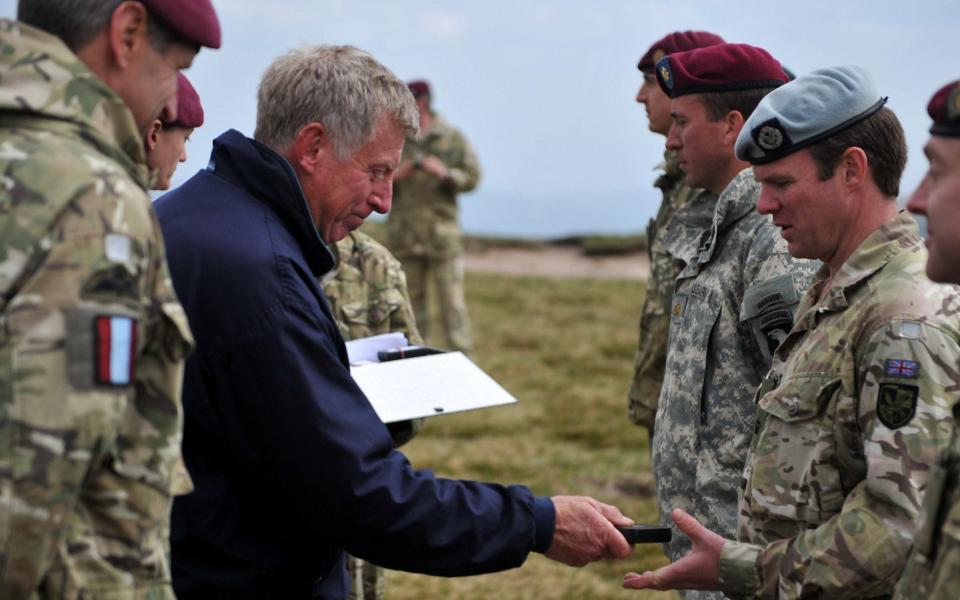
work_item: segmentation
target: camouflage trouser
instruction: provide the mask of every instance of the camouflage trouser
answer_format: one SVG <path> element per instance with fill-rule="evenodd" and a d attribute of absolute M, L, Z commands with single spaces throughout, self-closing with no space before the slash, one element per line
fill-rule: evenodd
<path fill-rule="evenodd" d="M 349 590 L 349 600 L 382 600 L 385 595 L 385 584 L 384 569 L 369 562 L 352 556 L 347 556 L 347 565 L 350 583 Z"/>
<path fill-rule="evenodd" d="M 428 282 L 432 281 L 435 286 L 439 303 L 439 315 L 443 326 L 446 348 L 469 353 L 473 347 L 471 328 L 464 293 L 464 270 L 462 253 L 447 257 L 397 256 L 401 261 L 406 276 L 409 294 L 415 313 L 418 328 L 424 339 L 428 339 L 430 327 L 430 313 L 428 301 Z"/>

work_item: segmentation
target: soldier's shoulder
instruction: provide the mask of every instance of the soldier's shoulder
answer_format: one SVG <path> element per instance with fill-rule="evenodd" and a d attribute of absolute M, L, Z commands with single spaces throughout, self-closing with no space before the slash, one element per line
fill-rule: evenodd
<path fill-rule="evenodd" d="M 401 263 L 385 246 L 367 234 L 355 230 L 351 235 L 353 243 L 351 263 L 360 270 L 366 280 L 391 278 L 401 270 Z"/>
<path fill-rule="evenodd" d="M 0 193 L 0 202 L 10 205 L 3 217 L 18 221 L 18 236 L 26 230 L 36 229 L 35 234 L 40 236 L 52 222 L 64 213 L 64 208 L 69 204 L 79 212 L 102 209 L 108 210 L 124 199 L 135 199 L 138 210 L 124 212 L 124 218 L 135 218 L 133 213 L 143 213 L 149 208 L 149 197 L 146 192 L 123 167 L 108 156 L 98 152 L 80 138 L 38 130 L 8 130 L 0 131 L 0 170 L 5 174 L 6 186 Z M 91 227 L 106 227 L 93 219 L 86 219 Z"/>
<path fill-rule="evenodd" d="M 954 338 L 960 339 L 960 287 L 953 284 L 941 284 L 930 281 L 925 272 L 926 250 L 921 247 L 908 250 L 897 255 L 868 283 L 867 296 L 869 301 L 865 306 L 875 321 L 886 321 L 906 319 L 919 321 L 946 331 Z"/>

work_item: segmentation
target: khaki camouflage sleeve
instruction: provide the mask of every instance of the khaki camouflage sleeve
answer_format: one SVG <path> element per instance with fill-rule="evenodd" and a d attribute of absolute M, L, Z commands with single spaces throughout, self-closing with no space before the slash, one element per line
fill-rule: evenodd
<path fill-rule="evenodd" d="M 652 296 L 649 290 L 642 306 L 639 328 L 638 348 L 635 354 L 635 369 L 628 395 L 628 417 L 636 425 L 652 429 L 657 410 L 660 392 L 663 384 L 667 351 L 670 319 L 666 312 L 666 307 Z"/>
<path fill-rule="evenodd" d="M 455 140 L 460 147 L 459 160 L 448 166 L 447 182 L 458 192 L 467 192 L 472 190 L 479 184 L 481 173 L 478 159 L 472 147 L 460 133 Z"/>
<path fill-rule="evenodd" d="M 390 331 L 403 332 L 411 345 L 420 345 L 424 343 L 423 339 L 418 330 L 415 317 L 406 282 L 406 278 L 399 261 L 395 260 L 391 262 L 390 273 L 390 279 L 394 290 L 400 301 L 396 310 L 390 314 Z"/>
<path fill-rule="evenodd" d="M 758 598 L 797 598 L 818 595 L 833 598 L 871 597 L 889 594 L 904 567 L 914 537 L 929 469 L 949 446 L 953 425 L 951 409 L 960 395 L 957 366 L 960 362 L 960 349 L 954 337 L 936 327 L 917 321 L 893 321 L 873 333 L 859 348 L 856 373 L 860 386 L 856 402 L 840 402 L 840 413 L 845 405 L 856 406 L 856 415 L 837 414 L 837 422 L 858 422 L 862 436 L 862 450 L 865 467 L 862 481 L 854 485 L 843 500 L 839 514 L 792 539 L 779 541 L 763 549 L 759 561 L 762 582 Z M 856 445 L 856 432 L 840 431 L 833 433 L 839 444 Z M 859 454 L 859 448 L 851 447 L 846 450 Z"/>
<path fill-rule="evenodd" d="M 719 566 L 719 575 L 721 589 L 727 597 L 736 599 L 745 598 L 752 598 L 760 588 L 760 577 L 758 562 L 762 546 L 726 540 L 721 551 Z"/>
<path fill-rule="evenodd" d="M 153 324 L 140 305 L 143 277 L 151 265 L 142 240 L 89 227 L 90 216 L 60 225 L 60 237 L 47 248 L 42 260 L 23 281 L 7 307 L 3 347 L 4 361 L 13 374 L 4 393 L 3 438 L 12 441 L 8 450 L 1 453 L 3 486 L 9 501 L 2 504 L 0 513 L 16 544 L 2 549 L 2 561 L 18 568 L 7 571 L 0 594 L 37 585 L 54 561 L 67 570 L 82 569 L 100 583 L 138 587 L 143 582 L 169 584 L 163 536 L 169 512 L 172 469 L 179 455 L 180 416 L 178 397 L 170 398 L 168 389 L 147 391 L 145 396 L 138 395 L 138 375 L 141 341 Z M 78 215 L 93 209 L 78 198 L 73 207 Z M 120 571 L 110 565 L 124 564 Z"/>
<path fill-rule="evenodd" d="M 682 264 L 679 260 L 673 259 L 659 240 L 655 238 L 650 245 L 651 266 L 646 291 L 641 310 L 634 374 L 628 394 L 628 416 L 634 424 L 652 430 L 664 377 L 670 322 L 668 310 L 673 294 L 676 279 L 682 269 Z"/>

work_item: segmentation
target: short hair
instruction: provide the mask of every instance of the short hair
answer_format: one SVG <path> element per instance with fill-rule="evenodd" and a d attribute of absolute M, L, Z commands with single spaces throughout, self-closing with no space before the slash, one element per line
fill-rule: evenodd
<path fill-rule="evenodd" d="M 707 118 L 711 121 L 719 121 L 732 111 L 739 111 L 743 116 L 744 120 L 748 119 L 764 97 L 777 87 L 762 87 L 742 90 L 701 93 L 701 100 L 706 110 Z"/>
<path fill-rule="evenodd" d="M 328 133 L 335 152 L 339 158 L 346 159 L 372 139 L 376 125 L 383 114 L 391 115 L 409 134 L 419 130 L 419 114 L 408 86 L 368 53 L 352 46 L 312 45 L 293 50 L 275 59 L 263 75 L 258 91 L 255 139 L 278 151 L 285 150 L 304 126 L 316 122 L 321 123 Z"/>
<path fill-rule="evenodd" d="M 37 28 L 60 38 L 73 52 L 77 52 L 88 44 L 109 25 L 113 13 L 124 0 L 18 0 L 17 19 L 21 22 Z M 173 43 L 196 46 L 184 39 L 162 21 L 148 11 L 147 30 L 149 40 L 152 47 L 162 54 Z"/>
<path fill-rule="evenodd" d="M 907 148 L 903 129 L 899 120 L 890 109 L 884 107 L 873 114 L 852 126 L 813 145 L 808 148 L 817 167 L 819 180 L 824 181 L 831 178 L 840 162 L 843 154 L 848 148 L 855 147 L 861 148 L 865 152 L 874 181 L 884 195 L 894 198 L 899 195 L 900 180 L 906 164 L 907 156 Z"/>

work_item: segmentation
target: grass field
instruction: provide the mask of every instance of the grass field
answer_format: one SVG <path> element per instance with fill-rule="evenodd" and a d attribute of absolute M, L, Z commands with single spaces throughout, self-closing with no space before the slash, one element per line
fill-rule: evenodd
<path fill-rule="evenodd" d="M 481 274 L 467 274 L 467 294 L 476 340 L 475 361 L 520 400 L 515 405 L 429 419 L 420 435 L 403 449 L 417 468 L 433 468 L 441 476 L 526 484 L 540 495 L 574 494 L 589 495 L 613 504 L 641 524 L 657 521 L 646 434 L 626 419 L 625 394 L 630 380 L 643 283 L 638 281 L 518 278 Z M 533 554 L 522 568 L 491 575 L 448 579 L 388 571 L 388 600 L 459 599 L 537 600 L 553 598 L 569 600 L 671 598 L 671 594 L 622 590 L 622 574 L 666 563 L 659 546 L 638 546 L 631 558 L 573 569 Z"/>

